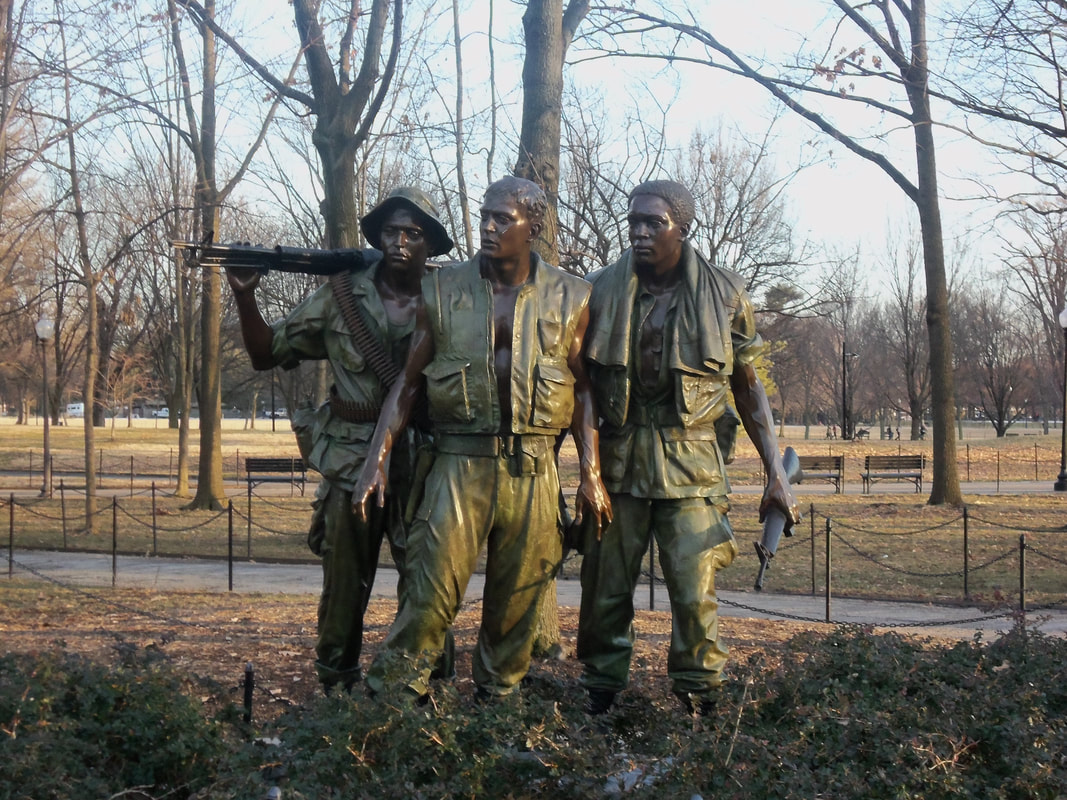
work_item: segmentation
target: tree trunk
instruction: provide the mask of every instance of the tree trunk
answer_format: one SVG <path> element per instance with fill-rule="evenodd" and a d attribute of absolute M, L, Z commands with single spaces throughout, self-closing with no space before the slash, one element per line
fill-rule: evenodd
<path fill-rule="evenodd" d="M 460 205 L 460 216 L 463 226 L 463 233 L 466 253 L 473 254 L 475 250 L 473 233 L 470 218 L 468 190 L 465 175 L 465 137 L 464 132 L 462 39 L 459 21 L 459 0 L 453 0 L 452 5 L 454 48 L 456 71 L 455 120 L 455 148 L 457 164 L 456 175 L 457 189 Z"/>
<path fill-rule="evenodd" d="M 550 264 L 559 264 L 558 238 L 558 199 L 563 79 L 562 72 L 566 44 L 563 40 L 563 15 L 562 0 L 530 0 L 523 16 L 523 24 L 526 49 L 523 68 L 523 105 L 518 157 L 514 169 L 515 175 L 532 181 L 542 187 L 548 199 L 548 208 L 541 233 L 533 247 Z"/>
<path fill-rule="evenodd" d="M 546 193 L 548 206 L 541 233 L 533 247 L 550 264 L 560 264 L 557 238 L 563 78 L 564 59 L 575 30 L 589 10 L 589 3 L 573 0 L 564 13 L 562 0 L 530 0 L 523 16 L 524 37 L 526 46 L 523 69 L 523 107 L 518 156 L 513 174 L 537 183 Z M 553 580 L 539 609 L 538 630 L 534 645 L 534 655 L 556 657 L 562 656 L 556 587 Z"/>
<path fill-rule="evenodd" d="M 81 191 L 80 169 L 77 156 L 75 126 L 68 126 L 66 133 L 70 189 L 70 193 L 78 243 L 78 257 L 86 290 L 86 306 L 85 329 L 86 353 L 83 392 L 85 411 L 83 416 L 85 472 L 85 531 L 91 534 L 95 531 L 97 477 L 95 453 L 95 432 L 91 411 L 98 369 L 97 333 L 98 321 L 96 296 L 98 279 L 92 267 L 85 211 Z M 59 28 L 63 45 L 64 73 L 64 99 L 67 119 L 72 119 L 71 104 L 71 76 L 66 60 L 66 39 L 61 24 Z"/>
<path fill-rule="evenodd" d="M 931 401 L 933 438 L 931 491 L 928 502 L 934 505 L 945 504 L 962 505 L 962 497 L 957 466 L 954 418 L 955 399 L 952 348 L 942 229 L 937 188 L 937 176 L 932 117 L 927 90 L 928 81 L 925 0 L 915 0 L 911 13 L 912 62 L 910 71 L 905 74 L 905 85 L 913 111 L 913 127 L 916 149 L 918 195 L 916 201 L 920 223 L 927 288 L 927 326 L 930 345 Z"/>
<path fill-rule="evenodd" d="M 200 446 L 196 494 L 190 504 L 191 508 L 220 510 L 225 496 L 222 474 L 221 438 L 221 378 L 219 356 L 222 305 L 221 298 L 221 276 L 219 270 L 201 270 L 202 295 L 200 324 L 201 340 L 200 384 L 198 390 Z M 218 193 L 216 182 L 216 117 L 215 100 L 216 54 L 214 33 L 206 25 L 203 30 L 203 87 L 202 91 L 197 199 L 202 222 L 202 230 L 218 232 L 219 226 Z M 207 0 L 203 5 L 209 18 L 214 18 L 214 0 Z M 187 425 L 190 412 L 183 416 Z"/>

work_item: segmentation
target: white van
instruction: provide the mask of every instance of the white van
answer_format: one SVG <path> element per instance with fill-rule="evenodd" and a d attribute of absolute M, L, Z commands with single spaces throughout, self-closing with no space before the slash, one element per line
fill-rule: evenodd
<path fill-rule="evenodd" d="M 73 418 L 84 418 L 84 403 L 75 403 L 66 405 L 66 416 Z"/>

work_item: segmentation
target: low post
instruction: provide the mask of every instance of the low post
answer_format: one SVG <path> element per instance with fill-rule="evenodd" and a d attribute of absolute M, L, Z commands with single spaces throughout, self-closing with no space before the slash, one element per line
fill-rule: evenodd
<path fill-rule="evenodd" d="M 827 623 L 831 622 L 831 534 L 832 524 L 831 519 L 827 516 L 825 528 L 826 535 L 825 546 L 825 620 Z"/>
<path fill-rule="evenodd" d="M 247 489 L 247 515 L 246 519 L 247 539 L 249 543 L 249 552 L 251 548 L 252 528 L 252 485 L 249 479 Z"/>
<path fill-rule="evenodd" d="M 650 569 L 649 574 L 650 578 L 649 593 L 649 610 L 655 610 L 655 537 L 651 536 L 649 546 L 649 555 Z"/>
<path fill-rule="evenodd" d="M 151 489 L 152 525 L 153 556 L 158 555 L 158 533 L 157 510 L 156 482 L 152 480 Z"/>
<path fill-rule="evenodd" d="M 9 499 L 9 523 L 8 564 L 8 574 L 9 580 L 13 578 L 13 565 L 14 535 L 15 521 L 14 517 L 15 499 L 14 493 L 11 493 Z"/>
<path fill-rule="evenodd" d="M 965 448 L 966 452 L 966 470 L 967 480 L 969 483 L 971 479 L 970 472 L 971 463 L 970 452 L 970 444 L 968 443 Z"/>
<path fill-rule="evenodd" d="M 240 479 L 240 451 L 237 447 L 235 458 L 235 484 L 239 487 Z"/>
<path fill-rule="evenodd" d="M 231 498 L 228 502 L 228 589 L 232 594 L 233 588 L 233 543 L 234 539 L 233 522 L 233 504 Z"/>
<path fill-rule="evenodd" d="M 1035 442 L 1034 447 L 1034 479 L 1036 482 L 1039 478 L 1038 471 L 1038 446 Z"/>
<path fill-rule="evenodd" d="M 32 447 L 29 451 L 29 486 L 32 487 L 33 485 L 33 451 Z"/>
<path fill-rule="evenodd" d="M 996 490 L 999 495 L 1000 490 L 1001 470 L 1001 455 L 998 449 L 996 460 Z"/>
<path fill-rule="evenodd" d="M 1026 561 L 1026 534 L 1020 534 L 1019 539 L 1019 580 L 1020 602 L 1020 612 L 1023 617 L 1023 622 L 1025 626 L 1026 604 L 1026 581 L 1025 583 L 1026 571 L 1025 567 Z"/>
<path fill-rule="evenodd" d="M 65 504 L 65 485 L 63 480 L 61 478 L 60 486 L 61 508 L 62 529 L 63 537 L 63 545 L 65 551 L 68 547 L 68 523 Z"/>
<path fill-rule="evenodd" d="M 130 496 L 132 497 L 134 493 L 134 458 L 131 454 L 130 459 Z"/>
<path fill-rule="evenodd" d="M 816 540 L 814 503 L 809 503 L 809 518 L 811 537 L 811 592 L 813 596 L 816 594 Z"/>
<path fill-rule="evenodd" d="M 112 511 L 112 587 L 116 587 L 117 575 L 117 497 L 113 496 Z"/>
<path fill-rule="evenodd" d="M 244 688 L 244 720 L 246 724 L 250 724 L 252 719 L 252 714 L 254 683 L 254 667 L 252 662 L 247 662 L 245 667 Z"/>
<path fill-rule="evenodd" d="M 963 512 L 963 565 L 964 587 L 964 595 L 965 599 L 970 599 L 969 588 L 969 523 L 968 508 L 964 505 Z"/>

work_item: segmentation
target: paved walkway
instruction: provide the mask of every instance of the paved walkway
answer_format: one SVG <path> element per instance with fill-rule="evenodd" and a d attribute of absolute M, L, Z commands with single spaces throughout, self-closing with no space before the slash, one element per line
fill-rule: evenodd
<path fill-rule="evenodd" d="M 994 616 L 978 608 L 834 598 L 829 603 L 821 596 L 725 591 L 719 594 L 722 616 L 761 619 L 800 619 L 804 621 L 863 624 L 921 634 L 970 638 L 979 630 L 989 639 L 1013 626 L 1012 616 Z M 232 574 L 226 561 L 150 557 L 118 556 L 114 563 L 114 584 L 119 587 L 147 588 L 168 591 L 230 591 L 245 593 L 293 593 L 317 596 L 321 587 L 321 571 L 317 564 L 272 564 L 252 562 L 234 562 Z M 111 555 L 15 550 L 11 573 L 16 577 L 34 577 L 84 587 L 111 587 L 113 578 Z M 1067 635 L 1067 609 L 1030 611 L 1026 619 L 1031 626 L 1051 635 Z M 565 578 L 556 582 L 560 606 L 577 607 L 580 601 L 580 584 L 575 578 Z M 396 597 L 396 570 L 380 568 L 373 591 L 374 597 Z M 474 575 L 465 598 L 468 603 L 480 600 L 484 576 Z M 638 587 L 634 601 L 638 609 L 650 608 L 649 586 L 643 585 Z M 665 588 L 657 587 L 654 598 L 656 610 L 669 610 Z M 8 563 L 7 549 L 0 549 L 4 566 Z M 4 583 L 0 578 L 0 599 Z"/>
<path fill-rule="evenodd" d="M 961 490 L 964 495 L 988 495 L 1049 494 L 1063 497 L 1064 493 L 1054 491 L 1055 474 L 1043 480 L 1007 481 L 961 481 Z M 0 502 L 12 494 L 19 500 L 35 499 L 40 495 L 41 479 L 39 473 L 35 479 L 25 473 L 0 471 Z M 96 491 L 99 497 L 123 496 L 131 493 L 128 476 L 112 474 L 101 477 L 106 485 Z M 825 481 L 812 480 L 798 485 L 795 490 L 802 503 L 807 495 L 833 495 L 836 487 Z M 883 481 L 876 484 L 871 496 L 884 495 L 916 494 L 914 485 L 908 482 Z M 269 495 L 300 496 L 299 490 L 286 483 L 264 483 L 256 486 L 255 495 Z M 224 483 L 224 494 L 236 500 L 247 496 L 245 480 L 234 481 L 231 476 Z M 764 486 L 754 483 L 737 483 L 732 485 L 733 493 L 749 495 L 761 493 Z M 132 492 L 141 494 L 150 490 L 152 482 L 151 476 L 137 476 Z M 861 481 L 857 479 L 845 482 L 843 492 L 850 495 L 864 495 Z M 84 477 L 79 481 L 68 481 L 70 497 L 82 496 L 84 489 Z M 165 475 L 157 478 L 157 485 L 161 493 L 173 492 L 173 485 Z M 313 498 L 318 476 L 310 472 L 304 496 Z M 59 496 L 59 481 L 57 477 L 53 490 L 54 496 Z M 927 496 L 930 488 L 926 483 L 922 496 Z M 190 477 L 192 487 L 196 486 L 196 476 Z"/>

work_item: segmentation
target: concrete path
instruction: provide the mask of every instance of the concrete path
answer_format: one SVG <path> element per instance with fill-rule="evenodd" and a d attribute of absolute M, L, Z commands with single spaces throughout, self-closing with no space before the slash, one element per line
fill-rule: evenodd
<path fill-rule="evenodd" d="M 736 591 L 719 592 L 722 616 L 729 617 L 863 624 L 921 635 L 954 636 L 970 639 L 978 630 L 990 639 L 1014 625 L 1012 615 L 1006 612 L 994 616 L 978 608 L 832 598 L 828 605 L 825 597 Z M 234 562 L 232 574 L 226 561 L 151 557 L 117 556 L 114 562 L 114 582 L 117 587 L 157 589 L 163 591 L 230 591 L 242 593 L 291 593 L 317 596 L 321 587 L 321 571 L 317 564 L 275 564 L 251 562 Z M 113 578 L 111 555 L 16 550 L 10 564 L 13 577 L 41 579 L 80 587 L 111 587 Z M 1026 621 L 1033 627 L 1051 635 L 1067 635 L 1067 609 L 1029 610 Z M 556 582 L 560 606 L 578 607 L 580 600 L 580 584 L 573 576 Z M 397 575 L 394 569 L 380 568 L 373 591 L 375 597 L 395 597 Z M 484 583 L 482 574 L 474 575 L 465 598 L 467 603 L 479 602 Z M 650 609 L 650 587 L 641 584 L 634 595 L 637 609 Z M 669 611 L 666 589 L 658 586 L 653 597 L 656 610 Z M 9 563 L 7 549 L 0 549 L 4 574 Z M 0 577 L 0 601 L 4 581 Z"/>

